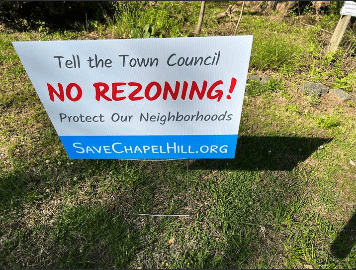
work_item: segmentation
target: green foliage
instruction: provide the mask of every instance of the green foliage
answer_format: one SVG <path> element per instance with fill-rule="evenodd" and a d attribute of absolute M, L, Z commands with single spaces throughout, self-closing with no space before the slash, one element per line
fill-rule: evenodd
<path fill-rule="evenodd" d="M 308 95 L 304 96 L 304 97 L 309 105 L 311 106 L 315 106 L 319 104 L 320 104 L 320 99 L 318 95 L 316 94 L 312 94 Z"/>
<path fill-rule="evenodd" d="M 119 12 L 117 2 L 110 2 L 92 1 L 88 2 L 82 1 L 74 1 L 70 2 L 64 1 L 48 1 L 24 2 L 6 2 L 2 3 L 0 11 L 0 20 L 5 23 L 8 27 L 20 30 L 25 29 L 38 29 L 39 31 L 43 31 L 44 27 L 49 27 L 79 29 L 88 22 L 94 20 L 104 22 L 107 16 L 113 16 L 115 12 Z"/>
<path fill-rule="evenodd" d="M 354 74 L 350 73 L 348 76 L 340 79 L 339 78 L 335 78 L 335 82 L 331 86 L 335 89 L 342 89 L 347 92 L 352 92 L 353 90 L 356 86 L 356 74 Z"/>
<path fill-rule="evenodd" d="M 161 3 L 158 8 L 151 8 L 146 11 L 143 15 L 141 21 L 141 25 L 144 21 L 144 23 L 149 24 L 155 26 L 155 27 L 159 33 L 165 34 L 169 32 L 171 37 L 178 36 L 179 34 L 179 29 L 181 28 L 177 20 L 173 17 L 172 16 L 170 8 L 169 10 L 170 3 Z"/>
<path fill-rule="evenodd" d="M 261 83 L 254 80 L 250 80 L 250 79 L 247 80 L 246 89 L 246 95 L 249 96 L 256 96 L 260 95 L 264 93 L 275 92 L 284 89 L 284 83 L 273 78 L 270 78 L 267 83 Z"/>
<path fill-rule="evenodd" d="M 317 117 L 316 121 L 317 125 L 318 125 L 323 128 L 328 129 L 339 126 L 341 124 L 338 116 L 336 115 L 321 115 Z"/>
<path fill-rule="evenodd" d="M 116 36 L 127 36 L 131 38 L 168 37 L 166 36 L 173 37 L 181 36 L 183 31 L 182 22 L 186 19 L 187 13 L 183 12 L 176 16 L 176 10 L 178 6 L 176 3 L 163 1 L 155 6 L 148 7 L 143 3 L 135 3 L 126 2 L 121 5 L 122 12 L 116 15 L 114 22 L 109 22 L 109 29 Z"/>
<path fill-rule="evenodd" d="M 103 31 L 104 29 L 105 31 L 106 25 L 104 24 L 102 24 L 96 20 L 91 22 L 90 21 L 90 26 L 94 28 L 99 34 L 100 35 L 102 35 Z"/>
<path fill-rule="evenodd" d="M 321 45 L 320 43 L 316 43 L 315 41 L 310 41 L 309 43 L 308 54 L 309 52 L 312 56 L 316 57 L 320 56 L 320 54 L 322 50 Z M 317 29 L 318 30 L 313 32 L 317 32 L 321 29 Z M 317 33 L 313 33 L 314 36 Z M 331 52 L 330 54 L 332 54 Z"/>
<path fill-rule="evenodd" d="M 147 24 L 143 29 L 137 28 L 132 29 L 129 37 L 132 38 L 152 38 L 156 37 L 155 34 L 155 29 L 153 25 Z M 162 35 L 159 36 L 162 37 Z"/>
<path fill-rule="evenodd" d="M 289 104 L 288 106 L 288 110 L 295 111 L 293 112 L 300 113 L 299 109 L 299 105 L 297 104 L 293 105 Z"/>
<path fill-rule="evenodd" d="M 294 66 L 294 71 L 298 65 L 298 60 L 302 57 L 303 53 L 303 49 L 297 45 L 288 37 L 278 36 L 274 33 L 265 34 L 261 34 L 254 37 L 251 60 L 251 66 L 260 70 L 264 70 L 268 69 L 277 70 L 284 66 Z"/>
<path fill-rule="evenodd" d="M 349 107 L 355 107 L 355 103 L 354 100 L 348 100 L 347 103 Z"/>
<path fill-rule="evenodd" d="M 344 3 L 344 1 L 331 1 L 331 4 L 329 5 L 328 14 L 335 15 L 339 17 L 340 16 L 340 12 L 342 7 Z"/>
<path fill-rule="evenodd" d="M 339 12 L 337 13 L 332 13 L 324 16 L 320 18 L 320 27 L 324 29 L 328 29 L 329 30 L 334 31 L 335 28 L 337 24 L 340 17 L 340 13 Z"/>
<path fill-rule="evenodd" d="M 154 37 L 155 31 L 155 30 L 154 26 L 152 26 L 149 24 L 147 24 L 143 29 L 143 38 L 147 38 Z"/>

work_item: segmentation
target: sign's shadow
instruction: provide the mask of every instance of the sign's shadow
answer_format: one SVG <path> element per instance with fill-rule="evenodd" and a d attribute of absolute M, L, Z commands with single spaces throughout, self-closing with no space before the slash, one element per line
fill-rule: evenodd
<path fill-rule="evenodd" d="M 338 235 L 332 243 L 331 246 L 331 251 L 333 256 L 340 259 L 345 259 L 351 252 L 353 248 L 356 244 L 356 213 L 355 213 Z"/>
<path fill-rule="evenodd" d="M 247 170 L 254 171 L 259 170 L 282 171 L 290 171 L 297 166 L 297 164 L 304 161 L 316 151 L 323 151 L 324 145 L 332 140 L 331 138 L 319 138 L 297 137 L 286 137 L 242 136 L 238 138 L 237 142 L 235 158 L 227 160 L 223 159 L 206 160 L 208 159 L 195 160 L 189 167 L 189 169 L 210 169 Z"/>

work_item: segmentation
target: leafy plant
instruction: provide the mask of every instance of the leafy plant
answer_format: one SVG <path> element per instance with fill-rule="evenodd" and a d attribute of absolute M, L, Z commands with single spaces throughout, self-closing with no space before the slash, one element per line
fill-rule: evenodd
<path fill-rule="evenodd" d="M 352 100 L 348 100 L 347 103 L 349 107 L 355 107 L 355 102 Z"/>
<path fill-rule="evenodd" d="M 333 88 L 336 89 L 343 89 L 344 91 L 351 92 L 356 84 L 356 74 L 349 74 L 348 76 L 340 79 L 339 78 L 335 78 L 335 81 L 332 85 Z"/>
<path fill-rule="evenodd" d="M 293 112 L 300 113 L 298 104 L 293 105 L 289 104 L 291 105 L 288 105 L 288 110 L 295 111 Z"/>
<path fill-rule="evenodd" d="M 101 36 L 103 32 L 104 29 L 105 31 L 106 26 L 104 24 L 100 24 L 99 22 L 95 20 L 96 21 L 92 21 L 90 24 Z"/>
<path fill-rule="evenodd" d="M 267 83 L 261 83 L 257 81 L 248 79 L 247 81 L 246 88 L 246 95 L 251 96 L 257 96 L 267 92 L 276 92 L 276 91 L 284 89 L 282 80 L 281 82 L 273 78 L 270 78 Z"/>
<path fill-rule="evenodd" d="M 319 104 L 320 103 L 320 99 L 318 95 L 316 94 L 312 94 L 305 96 L 306 100 L 310 106 L 315 106 Z"/>
<path fill-rule="evenodd" d="M 340 121 L 338 117 L 339 116 L 333 115 L 323 115 L 325 116 L 321 116 L 317 117 L 317 125 L 321 126 L 320 127 L 328 129 L 339 126 L 340 125 Z"/>
<path fill-rule="evenodd" d="M 137 28 L 132 29 L 130 34 L 130 38 L 152 38 L 157 37 L 153 34 L 155 34 L 155 29 L 153 25 L 147 24 L 143 29 Z M 162 37 L 162 35 L 158 36 L 161 37 Z"/>
<path fill-rule="evenodd" d="M 147 24 L 143 29 L 143 38 L 147 38 L 154 37 L 155 30 L 154 26 L 153 26 L 149 24 Z"/>

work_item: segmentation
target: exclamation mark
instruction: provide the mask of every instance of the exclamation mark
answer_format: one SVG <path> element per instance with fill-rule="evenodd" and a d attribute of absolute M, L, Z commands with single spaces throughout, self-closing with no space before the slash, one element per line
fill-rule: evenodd
<path fill-rule="evenodd" d="M 233 92 L 236 85 L 237 80 L 235 79 L 237 78 L 232 78 L 231 81 L 229 92 L 231 95 L 232 93 Z M 231 96 L 229 95 L 226 96 L 227 99 L 231 99 Z"/>

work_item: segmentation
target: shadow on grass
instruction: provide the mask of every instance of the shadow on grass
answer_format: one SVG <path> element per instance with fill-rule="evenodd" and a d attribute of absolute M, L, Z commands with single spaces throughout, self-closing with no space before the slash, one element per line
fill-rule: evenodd
<path fill-rule="evenodd" d="M 261 256 L 261 251 L 271 250 L 271 244 L 276 241 L 269 237 L 269 232 L 274 230 L 272 224 L 279 223 L 297 210 L 295 199 L 299 197 L 300 190 L 298 177 L 291 172 L 296 165 L 305 160 L 322 145 L 327 143 L 331 139 L 314 138 L 260 137 L 242 136 L 238 139 L 236 157 L 232 160 L 196 160 L 188 167 L 197 192 L 206 192 L 206 196 L 196 198 L 197 204 L 201 203 L 200 199 L 209 203 L 205 210 L 197 206 L 193 207 L 199 212 L 207 210 L 205 222 L 210 226 L 216 226 L 216 230 L 226 239 L 226 246 L 220 246 L 226 255 L 214 258 L 216 239 L 202 235 L 208 230 L 200 227 L 199 222 L 194 225 L 202 234 L 197 239 L 198 243 L 189 256 L 177 264 L 177 268 L 185 268 L 189 267 L 198 268 L 245 268 L 254 257 Z M 127 203 L 134 213 L 163 213 L 176 214 L 185 203 L 186 162 L 182 160 L 173 162 L 167 161 L 157 163 L 136 161 L 92 160 L 88 161 L 76 161 L 68 168 L 62 165 L 63 172 L 47 172 L 41 169 L 39 175 L 31 173 L 23 169 L 8 175 L 0 181 L 7 183 L 4 187 L 7 202 L 30 194 L 40 182 L 46 182 L 65 174 L 69 185 L 73 187 L 84 178 L 112 174 L 120 191 L 120 186 L 127 186 L 128 194 Z M 93 209 L 88 206 L 81 206 L 73 209 L 64 210 L 52 227 L 43 228 L 49 238 L 44 244 L 53 260 L 45 265 L 55 268 L 102 268 L 107 267 L 126 268 L 134 258 L 136 251 L 142 249 L 147 253 L 150 246 L 142 247 L 138 239 L 147 232 L 138 232 L 130 229 L 130 225 L 118 216 L 100 208 Z M 163 221 L 150 228 L 151 239 L 158 238 L 166 226 L 170 226 L 171 221 Z M 208 181 L 202 181 L 194 170 L 220 170 L 217 176 Z M 118 212 L 127 201 L 123 196 L 112 202 Z M 201 254 L 200 245 L 212 248 Z M 31 247 L 40 252 L 40 243 Z M 116 189 L 110 187 L 113 194 L 117 193 Z M 269 268 L 267 263 L 258 266 Z M 100 182 L 104 184 L 106 180 L 102 177 Z M 17 239 L 21 243 L 26 239 Z M 59 182 L 53 186 L 63 185 Z M 28 187 L 31 182 L 34 188 Z M 19 253 L 29 251 L 25 249 Z M 32 264 L 38 266 L 43 264 Z"/>
<path fill-rule="evenodd" d="M 331 251 L 334 257 L 336 257 L 340 259 L 345 259 L 351 252 L 351 251 L 356 244 L 356 212 L 351 219 L 350 219 L 346 225 L 338 235 L 331 245 Z"/>
<path fill-rule="evenodd" d="M 218 169 L 255 171 L 258 170 L 283 171 L 292 171 L 297 164 L 304 161 L 321 146 L 331 141 L 332 139 L 321 138 L 291 137 L 275 137 L 242 136 L 238 138 L 237 142 L 235 158 L 230 161 L 222 160 L 197 160 L 188 168 L 193 169 L 209 169 L 213 168 Z"/>
<path fill-rule="evenodd" d="M 20 201 L 26 196 L 31 200 L 31 195 L 34 199 L 36 192 L 32 192 L 28 190 L 29 184 L 35 185 L 41 181 L 41 177 L 30 172 L 23 170 L 16 169 L 6 174 L 0 175 L 0 210 L 4 208 L 5 209 L 11 206 L 17 206 Z"/>
<path fill-rule="evenodd" d="M 281 253 L 278 243 L 281 237 L 280 230 L 275 225 L 290 221 L 294 213 L 298 212 L 303 205 L 302 193 L 303 185 L 297 174 L 293 170 L 298 164 L 304 161 L 323 145 L 328 143 L 332 139 L 318 138 L 274 137 L 241 136 L 237 141 L 235 160 L 196 160 L 188 167 L 192 170 L 217 170 L 221 172 L 218 177 L 212 178 L 207 183 L 208 197 L 214 198 L 214 204 L 211 204 L 210 215 L 218 217 L 226 243 L 224 250 L 224 256 L 212 267 L 224 268 L 244 268 L 249 267 L 270 268 L 272 258 Z M 200 264 L 208 269 L 212 266 L 208 259 Z"/>
<path fill-rule="evenodd" d="M 134 253 L 139 246 L 138 232 L 116 215 L 109 213 L 102 207 L 76 206 L 63 209 L 51 226 L 38 224 L 32 228 L 18 228 L 17 232 L 11 235 L 11 240 L 4 239 L 5 243 L 5 249 L 0 252 L 0 258 L 3 257 L 6 268 L 55 268 L 75 269 L 114 268 L 121 269 L 127 267 L 134 257 Z"/>
<path fill-rule="evenodd" d="M 112 267 L 120 269 L 126 268 L 134 257 L 134 253 L 139 245 L 138 240 L 138 233 L 127 224 L 119 217 L 109 213 L 100 207 L 94 208 L 83 206 L 66 209 L 55 223 L 50 233 L 50 241 L 49 245 L 56 245 L 57 260 L 52 266 L 56 268 L 103 268 Z"/>

